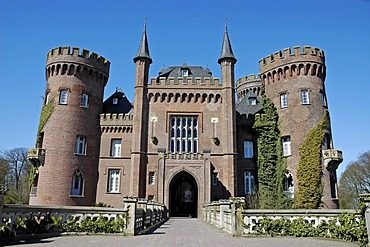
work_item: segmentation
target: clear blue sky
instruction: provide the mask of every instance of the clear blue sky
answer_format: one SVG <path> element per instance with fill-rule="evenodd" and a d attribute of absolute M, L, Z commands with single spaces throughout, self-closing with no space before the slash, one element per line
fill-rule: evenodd
<path fill-rule="evenodd" d="M 114 92 L 116 87 L 122 88 L 132 102 L 135 73 L 135 67 L 132 59 L 136 54 L 143 27 L 143 16 L 147 17 L 147 27 L 150 50 L 153 61 L 150 72 L 150 76 L 157 76 L 162 66 L 181 65 L 186 58 L 188 65 L 208 65 L 215 77 L 221 75 L 217 60 L 220 54 L 224 28 L 224 18 L 228 17 L 228 29 L 235 56 L 238 60 L 236 67 L 236 78 L 258 72 L 258 60 L 269 54 L 287 47 L 308 45 L 318 47 L 325 51 L 327 70 L 326 89 L 332 124 L 332 128 L 335 148 L 344 151 L 344 160 L 339 169 L 340 174 L 349 162 L 355 160 L 360 153 L 370 149 L 370 96 L 370 1 L 362 0 L 313 0 L 307 1 L 285 0 L 198 0 L 177 1 L 153 0 L 118 1 L 52 0 L 0 0 L 0 114 L 0 151 L 17 147 L 33 147 L 46 83 L 44 70 L 47 51 L 58 46 L 73 46 L 91 50 L 107 58 L 111 63 L 110 77 L 105 92 L 105 98 Z"/>

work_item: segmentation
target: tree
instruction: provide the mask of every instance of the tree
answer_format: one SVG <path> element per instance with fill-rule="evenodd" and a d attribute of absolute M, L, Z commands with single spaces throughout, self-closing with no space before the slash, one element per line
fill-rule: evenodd
<path fill-rule="evenodd" d="M 361 154 L 356 161 L 350 163 L 345 170 L 341 176 L 339 183 L 339 188 L 340 208 L 358 208 L 358 198 L 360 194 L 370 193 L 370 150 Z"/>
<path fill-rule="evenodd" d="M 7 195 L 5 199 L 6 203 L 27 203 L 28 201 L 29 190 L 28 181 L 29 173 L 31 165 L 29 163 L 27 159 L 27 148 L 14 148 L 9 150 L 4 151 L 2 156 L 0 160 L 1 164 L 0 169 L 4 169 L 4 173 L 7 176 L 3 176 L 0 179 L 5 178 L 2 185 L 8 190 Z"/>

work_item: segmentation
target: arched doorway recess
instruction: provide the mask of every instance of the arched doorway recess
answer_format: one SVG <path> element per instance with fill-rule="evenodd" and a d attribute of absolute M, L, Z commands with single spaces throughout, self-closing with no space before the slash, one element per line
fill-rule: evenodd
<path fill-rule="evenodd" d="M 169 189 L 170 189 L 170 196 L 169 200 L 170 204 L 169 203 L 170 215 L 172 217 L 197 217 L 198 195 L 198 187 L 196 182 L 193 176 L 187 172 L 183 171 L 175 175 L 171 181 Z"/>

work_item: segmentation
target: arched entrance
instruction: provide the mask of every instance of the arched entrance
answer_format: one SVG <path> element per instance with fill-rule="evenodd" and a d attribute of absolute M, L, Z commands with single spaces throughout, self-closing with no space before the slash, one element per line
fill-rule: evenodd
<path fill-rule="evenodd" d="M 198 193 L 198 187 L 196 182 L 193 176 L 186 172 L 182 171 L 175 176 L 172 180 L 169 187 L 170 193 L 169 203 L 170 215 L 172 217 L 197 217 Z"/>

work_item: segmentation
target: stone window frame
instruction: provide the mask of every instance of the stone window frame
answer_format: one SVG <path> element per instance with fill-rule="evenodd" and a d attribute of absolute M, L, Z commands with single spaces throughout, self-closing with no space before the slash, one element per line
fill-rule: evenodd
<path fill-rule="evenodd" d="M 72 177 L 72 182 L 70 194 L 71 197 L 83 197 L 84 187 L 84 179 L 83 172 L 79 169 L 75 170 Z"/>
<path fill-rule="evenodd" d="M 113 157 L 118 158 L 122 157 L 122 139 L 117 138 L 113 138 L 112 140 L 111 138 L 111 145 L 110 156 Z"/>
<path fill-rule="evenodd" d="M 246 170 L 245 172 L 244 170 L 244 175 L 243 179 L 244 183 L 244 194 L 247 195 L 251 195 L 255 193 L 256 186 L 255 182 L 255 178 L 254 173 L 250 170 Z"/>
<path fill-rule="evenodd" d="M 60 88 L 59 91 L 59 99 L 58 104 L 61 105 L 68 105 L 68 98 L 70 91 L 70 89 L 66 88 Z"/>
<path fill-rule="evenodd" d="M 107 187 L 107 193 L 115 194 L 119 194 L 120 193 L 121 175 L 121 169 L 117 168 L 108 168 Z"/>
<path fill-rule="evenodd" d="M 86 136 L 81 135 L 77 135 L 76 137 L 75 154 L 78 155 L 86 155 L 86 149 L 87 145 Z"/>

